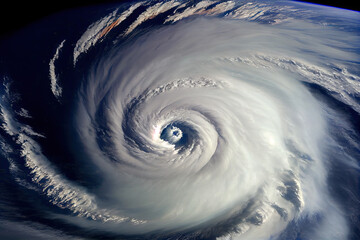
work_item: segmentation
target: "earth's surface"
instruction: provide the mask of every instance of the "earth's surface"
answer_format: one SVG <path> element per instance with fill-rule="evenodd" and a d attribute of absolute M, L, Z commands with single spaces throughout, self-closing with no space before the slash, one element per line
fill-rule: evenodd
<path fill-rule="evenodd" d="M 328 239 L 360 239 L 360 12 L 290 1 L 182 1 L 172 0 L 131 2 L 76 9 L 51 16 L 0 41 L 0 174 L 0 239 L 282 239 L 287 240 Z"/>

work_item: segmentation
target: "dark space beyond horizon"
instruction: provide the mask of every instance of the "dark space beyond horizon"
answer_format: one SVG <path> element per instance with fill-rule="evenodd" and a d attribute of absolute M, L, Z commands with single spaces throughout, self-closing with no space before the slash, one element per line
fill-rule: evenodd
<path fill-rule="evenodd" d="M 15 1 L 7 2 L 5 6 L 3 6 L 0 16 L 0 36 L 7 36 L 29 25 L 34 22 L 40 21 L 42 19 L 57 13 L 77 8 L 102 5 L 107 4 L 118 4 L 128 2 L 124 0 L 80 0 L 78 1 L 53 1 L 50 3 L 46 3 L 39 1 L 36 2 L 32 1 L 27 1 L 20 4 Z M 299 1 L 304 2 L 335 7 L 357 11 L 360 11 L 359 5 L 356 1 L 350 0 L 331 0 L 329 1 L 321 0 L 315 1 Z"/>

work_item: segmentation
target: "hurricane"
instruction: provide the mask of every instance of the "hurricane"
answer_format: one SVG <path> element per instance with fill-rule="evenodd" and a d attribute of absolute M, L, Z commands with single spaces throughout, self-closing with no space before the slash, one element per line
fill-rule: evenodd
<path fill-rule="evenodd" d="M 0 236 L 5 239 L 250 239 L 256 240 L 360 239 L 360 47 L 360 12 L 292 1 L 194 1 L 172 0 L 167 1 L 136 1 L 77 9 L 61 13 L 37 23 L 1 42 L 0 131 L 1 163 Z"/>

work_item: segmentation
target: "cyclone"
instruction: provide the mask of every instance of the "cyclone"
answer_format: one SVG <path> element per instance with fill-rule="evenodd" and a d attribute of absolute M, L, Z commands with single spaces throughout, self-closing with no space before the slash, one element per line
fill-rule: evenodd
<path fill-rule="evenodd" d="M 46 53 L 49 65 L 37 64 L 27 70 L 41 76 L 30 85 L 16 69 L 30 62 L 16 64 L 11 51 L 6 52 L 6 63 L 1 69 L 2 79 L 0 109 L 1 170 L 6 180 L 1 186 L 0 222 L 11 237 L 45 239 L 52 237 L 64 239 L 300 239 L 359 239 L 360 194 L 359 187 L 360 131 L 359 12 L 287 1 L 196 1 L 146 1 L 124 3 L 102 9 L 102 14 L 88 23 L 82 30 L 64 31 L 63 35 L 52 38 L 53 44 Z M 5 40 L 1 46 L 12 46 Z M 18 234 L 15 228 L 25 229 Z M 57 18 L 70 17 L 68 13 Z"/>

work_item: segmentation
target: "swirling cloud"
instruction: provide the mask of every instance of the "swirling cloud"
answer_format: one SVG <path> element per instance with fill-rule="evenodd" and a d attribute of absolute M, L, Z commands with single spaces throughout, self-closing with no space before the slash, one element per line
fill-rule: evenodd
<path fill-rule="evenodd" d="M 5 156 L 12 165 L 12 173 L 25 188 L 43 192 L 52 205 L 70 212 L 53 213 L 52 217 L 77 227 L 107 234 L 112 238 L 229 239 L 294 239 L 298 236 L 307 239 L 346 239 L 353 236 L 355 222 L 351 222 L 345 200 L 341 201 L 331 186 L 339 171 L 348 172 L 351 181 L 358 176 L 357 156 L 359 132 L 346 114 L 359 114 L 359 53 L 356 45 L 360 40 L 358 35 L 345 27 L 325 27 L 311 17 L 317 7 L 305 7 L 300 4 L 283 2 L 275 3 L 264 2 L 202 1 L 197 3 L 170 1 L 132 3 L 115 10 L 89 26 L 73 46 L 71 67 L 77 71 L 84 70 L 83 63 L 90 56 L 95 58 L 88 62 L 79 85 L 70 101 L 66 103 L 70 135 L 75 141 L 69 150 L 80 168 L 77 173 L 86 173 L 92 186 L 76 182 L 64 174 L 43 150 L 39 139 L 48 137 L 22 122 L 20 113 L 30 119 L 29 111 L 12 104 L 10 86 L 6 84 L 0 100 L 2 128 L 7 136 L 12 136 L 13 140 L 0 139 Z M 58 100 L 63 94 L 55 70 L 64 39 L 50 61 L 51 90 Z M 349 202 L 358 203 L 358 192 L 344 183 L 338 182 L 333 186 L 346 189 L 354 196 Z M 11 148 L 21 148 L 20 158 L 24 160 L 25 171 L 11 156 Z M 353 14 L 345 11 L 340 26 L 359 22 Z M 328 25 L 335 24 L 322 6 L 320 15 Z M 28 171 L 32 183 L 27 183 L 20 173 Z M 85 53 L 96 50 L 94 55 Z"/>

